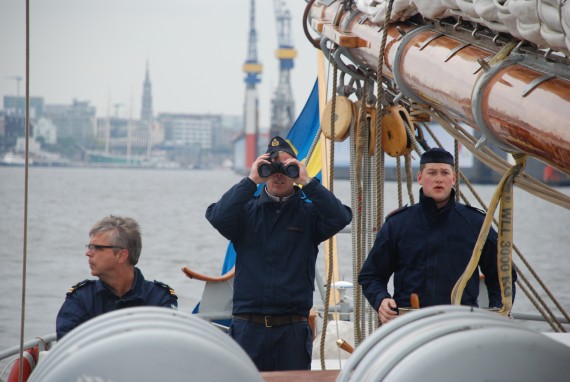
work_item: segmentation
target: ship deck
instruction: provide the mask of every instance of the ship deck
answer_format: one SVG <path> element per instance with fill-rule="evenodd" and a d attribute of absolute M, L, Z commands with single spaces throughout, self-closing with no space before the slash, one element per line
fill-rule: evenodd
<path fill-rule="evenodd" d="M 283 371 L 265 372 L 261 372 L 261 375 L 265 382 L 288 382 L 292 381 L 299 382 L 334 382 L 341 370 L 299 370 L 297 371 Z"/>

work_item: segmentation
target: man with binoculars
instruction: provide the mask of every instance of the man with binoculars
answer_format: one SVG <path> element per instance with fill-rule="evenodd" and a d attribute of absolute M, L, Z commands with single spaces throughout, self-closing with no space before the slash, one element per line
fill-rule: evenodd
<path fill-rule="evenodd" d="M 309 312 L 313 305 L 313 294 L 315 275 L 315 267 L 319 244 L 335 234 L 351 222 L 352 216 L 351 209 L 343 204 L 316 179 L 309 177 L 306 166 L 296 158 L 296 154 L 290 144 L 281 137 L 275 137 L 270 140 L 267 152 L 258 157 L 252 165 L 250 174 L 227 191 L 220 200 L 207 208 L 206 218 L 223 236 L 232 241 L 236 252 L 233 304 L 234 318 L 230 327 L 230 334 L 250 356 L 260 371 L 287 370 L 309 370 L 311 366 L 312 334 L 308 322 Z M 266 183 L 259 195 L 255 195 L 259 184 Z"/>

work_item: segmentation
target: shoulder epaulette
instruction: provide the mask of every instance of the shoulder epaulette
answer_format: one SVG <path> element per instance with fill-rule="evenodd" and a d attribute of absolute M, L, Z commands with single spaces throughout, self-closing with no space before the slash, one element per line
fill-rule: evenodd
<path fill-rule="evenodd" d="M 469 205 L 464 205 L 467 207 L 480 213 L 484 215 L 486 215 L 486 212 L 483 210 L 473 206 Z"/>
<path fill-rule="evenodd" d="M 154 281 L 154 282 L 156 285 L 168 290 L 170 294 L 176 296 L 176 292 L 168 285 L 162 282 L 155 280 Z"/>
<path fill-rule="evenodd" d="M 68 290 L 67 295 L 69 295 L 73 293 L 78 289 L 84 287 L 84 286 L 94 282 L 97 280 L 84 279 L 86 280 L 81 281 L 74 285 Z"/>
<path fill-rule="evenodd" d="M 403 211 L 408 208 L 408 206 L 407 204 L 403 206 L 390 212 L 387 216 L 386 219 L 388 219 L 392 217 L 397 214 L 401 213 Z"/>

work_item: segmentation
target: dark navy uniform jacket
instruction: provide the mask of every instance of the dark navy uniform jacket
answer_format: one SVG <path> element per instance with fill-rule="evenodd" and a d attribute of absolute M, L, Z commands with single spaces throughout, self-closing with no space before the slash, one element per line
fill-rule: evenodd
<path fill-rule="evenodd" d="M 123 308 L 139 306 L 162 306 L 177 309 L 178 304 L 175 292 L 167 285 L 157 281 L 152 282 L 145 280 L 140 270 L 135 267 L 135 277 L 132 289 L 120 298 L 116 296 L 106 284 L 100 280 L 85 280 L 72 287 L 66 295 L 66 298 L 57 316 L 56 323 L 57 340 L 61 339 L 67 333 L 84 322 L 101 314 Z"/>
<path fill-rule="evenodd" d="M 238 314 L 250 313 L 272 315 L 296 314 L 307 317 L 312 306 L 315 274 L 315 266 L 319 244 L 335 234 L 351 222 L 352 216 L 351 209 L 343 204 L 315 178 L 300 190 L 297 186 L 293 195 L 285 202 L 276 202 L 264 192 L 257 196 L 253 197 L 257 187 L 255 183 L 246 177 L 225 193 L 220 200 L 207 208 L 206 218 L 223 236 L 232 241 L 236 252 L 236 270 L 234 282 L 233 313 Z"/>
<path fill-rule="evenodd" d="M 383 298 L 391 298 L 387 286 L 390 276 L 394 275 L 394 299 L 399 307 L 410 307 L 410 294 L 417 292 L 421 307 L 451 303 L 451 293 L 457 281 L 463 273 L 470 259 L 485 217 L 483 211 L 455 202 L 455 193 L 453 189 L 449 202 L 441 209 L 437 210 L 434 200 L 424 195 L 420 188 L 420 202 L 410 207 L 404 207 L 391 213 L 378 233 L 374 244 L 360 272 L 358 280 L 369 303 L 377 310 Z M 501 307 L 502 303 L 497 268 L 497 232 L 491 229 L 481 255 L 479 263 L 479 268 L 485 276 L 485 281 L 488 291 L 490 307 Z M 479 284 L 479 269 L 477 269 L 467 283 L 461 301 L 461 305 L 478 306 Z M 516 274 L 513 269 L 513 283 L 516 279 Z"/>

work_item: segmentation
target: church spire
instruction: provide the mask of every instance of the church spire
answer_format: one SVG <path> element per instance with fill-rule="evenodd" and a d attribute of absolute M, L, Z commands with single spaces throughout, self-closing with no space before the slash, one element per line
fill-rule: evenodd
<path fill-rule="evenodd" d="M 149 65 L 147 59 L 146 66 L 146 71 L 145 80 L 143 84 L 142 106 L 141 109 L 141 121 L 152 122 L 153 118 L 152 101 L 152 92 L 150 79 L 149 72 Z"/>

